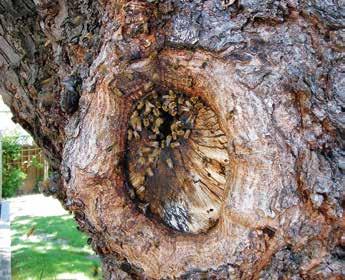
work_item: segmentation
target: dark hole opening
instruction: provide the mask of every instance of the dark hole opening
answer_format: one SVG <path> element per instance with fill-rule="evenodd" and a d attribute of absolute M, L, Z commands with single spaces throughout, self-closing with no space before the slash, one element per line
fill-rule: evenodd
<path fill-rule="evenodd" d="M 164 112 L 162 115 L 163 120 L 164 118 L 164 123 L 161 125 L 160 130 L 161 133 L 163 137 L 161 138 L 165 138 L 169 135 L 171 135 L 171 125 L 173 124 L 174 118 L 174 117 L 169 114 L 170 113 Z"/>

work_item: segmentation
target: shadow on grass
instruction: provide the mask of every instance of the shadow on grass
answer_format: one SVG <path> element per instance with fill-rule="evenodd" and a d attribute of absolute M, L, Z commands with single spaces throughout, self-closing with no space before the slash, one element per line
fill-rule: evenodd
<path fill-rule="evenodd" d="M 18 218 L 13 221 L 11 225 L 12 235 L 12 276 L 14 280 L 25 279 L 56 279 L 61 274 L 68 273 L 69 279 L 101 279 L 100 264 L 99 259 L 95 257 L 90 247 L 86 244 L 87 236 L 76 230 L 76 225 L 71 216 L 66 215 L 64 216 L 42 217 L 31 217 L 27 216 Z M 79 275 L 74 278 L 72 274 Z"/>

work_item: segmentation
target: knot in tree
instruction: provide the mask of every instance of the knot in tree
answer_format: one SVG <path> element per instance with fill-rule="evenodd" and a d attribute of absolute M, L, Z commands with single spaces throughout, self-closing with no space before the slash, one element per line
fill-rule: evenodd
<path fill-rule="evenodd" d="M 159 219 L 172 228 L 182 232 L 197 233 L 206 231 L 216 223 L 219 217 L 224 195 L 229 157 L 227 150 L 227 139 L 222 129 L 217 115 L 200 97 L 187 95 L 183 93 L 157 88 L 138 100 L 130 117 L 127 133 L 127 167 L 128 177 L 136 197 L 145 207 L 146 214 L 154 213 Z"/>

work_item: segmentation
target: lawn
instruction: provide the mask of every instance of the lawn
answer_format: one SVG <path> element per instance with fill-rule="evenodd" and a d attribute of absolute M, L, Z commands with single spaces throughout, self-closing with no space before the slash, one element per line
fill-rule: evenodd
<path fill-rule="evenodd" d="M 11 223 L 12 237 L 12 280 L 49 279 L 71 279 L 75 280 L 92 279 L 101 279 L 101 272 L 99 259 L 94 254 L 87 242 L 87 236 L 76 230 L 76 225 L 71 216 L 65 214 L 64 216 L 42 217 L 32 217 L 26 216 L 17 218 Z"/>

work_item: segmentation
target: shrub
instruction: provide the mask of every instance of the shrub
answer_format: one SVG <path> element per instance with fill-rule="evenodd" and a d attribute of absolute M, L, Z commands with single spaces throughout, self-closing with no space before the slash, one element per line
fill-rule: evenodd
<path fill-rule="evenodd" d="M 11 197 L 15 195 L 18 189 L 21 185 L 23 181 L 26 177 L 26 174 L 17 166 L 13 162 L 19 159 L 21 155 L 21 146 L 19 142 L 20 138 L 16 136 L 3 136 L 2 139 L 3 164 L 2 170 L 3 180 L 2 193 L 3 197 Z"/>

